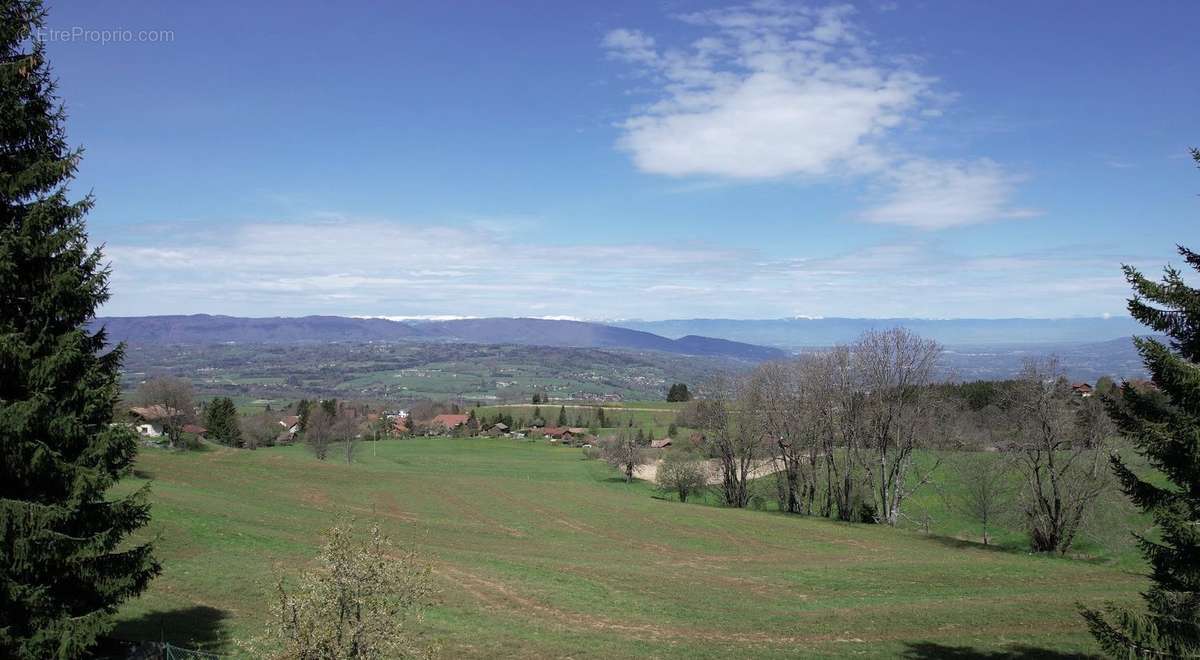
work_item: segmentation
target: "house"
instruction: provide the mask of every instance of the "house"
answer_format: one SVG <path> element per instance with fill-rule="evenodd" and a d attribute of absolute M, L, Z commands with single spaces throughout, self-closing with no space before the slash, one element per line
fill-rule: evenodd
<path fill-rule="evenodd" d="M 135 425 L 135 428 L 138 434 L 145 437 L 155 438 L 163 436 L 163 428 L 161 424 L 148 422 L 143 422 Z"/>
<path fill-rule="evenodd" d="M 194 435 L 198 437 L 202 437 L 207 433 L 207 429 L 201 426 L 194 424 L 187 424 L 182 427 L 182 432 Z"/>
<path fill-rule="evenodd" d="M 130 413 L 136 420 L 135 428 L 140 435 L 147 437 L 161 437 L 164 432 L 164 422 L 180 415 L 179 411 L 160 404 L 155 404 L 148 406 L 130 408 Z"/>
<path fill-rule="evenodd" d="M 1077 383 L 1072 385 L 1071 388 L 1074 393 L 1084 398 L 1092 396 L 1093 392 L 1092 386 L 1085 382 L 1083 383 Z"/>
<path fill-rule="evenodd" d="M 672 439 L 669 437 L 664 437 L 664 438 L 652 441 L 650 447 L 657 449 L 670 447 L 672 444 Z"/>
<path fill-rule="evenodd" d="M 440 426 L 449 431 L 453 430 L 467 423 L 469 419 L 469 415 L 463 414 L 439 414 L 432 419 L 429 425 L 436 428 Z"/>
<path fill-rule="evenodd" d="M 509 426 L 503 423 L 497 423 L 487 430 L 487 434 L 491 436 L 499 436 L 507 434 L 511 430 Z"/>
<path fill-rule="evenodd" d="M 275 444 L 280 445 L 292 443 L 295 440 L 296 434 L 287 430 L 283 430 L 275 437 Z"/>
<path fill-rule="evenodd" d="M 295 415 L 290 415 L 282 418 L 279 423 L 286 431 L 294 435 L 300 431 L 300 417 Z"/>

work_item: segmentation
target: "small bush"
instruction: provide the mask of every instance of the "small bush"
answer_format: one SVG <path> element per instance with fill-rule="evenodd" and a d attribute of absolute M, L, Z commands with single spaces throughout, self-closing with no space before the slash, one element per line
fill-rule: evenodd
<path fill-rule="evenodd" d="M 318 566 L 304 573 L 294 585 L 287 585 L 281 576 L 277 581 L 275 595 L 270 605 L 270 620 L 264 635 L 240 645 L 254 657 L 287 660 L 307 658 L 427 658 L 436 655 L 437 647 L 422 634 L 423 612 L 434 592 L 430 565 L 412 551 L 396 548 L 376 525 L 371 525 L 365 536 L 356 532 L 352 518 L 342 518 L 328 531 Z"/>
<path fill-rule="evenodd" d="M 686 502 L 688 497 L 703 490 L 707 484 L 709 472 L 707 463 L 696 455 L 682 450 L 672 450 L 666 452 L 658 468 L 656 480 L 659 489 L 665 492 L 673 492 L 677 494 L 681 502 Z"/>

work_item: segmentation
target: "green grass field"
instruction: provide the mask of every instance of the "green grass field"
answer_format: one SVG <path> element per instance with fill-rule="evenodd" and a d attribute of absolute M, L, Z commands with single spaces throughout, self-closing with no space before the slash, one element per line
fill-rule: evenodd
<path fill-rule="evenodd" d="M 1027 653 L 1034 657 L 1073 657 L 1095 651 L 1074 604 L 1135 601 L 1146 580 L 1118 563 L 1041 557 L 905 530 L 673 502 L 656 496 L 647 483 L 625 484 L 603 463 L 582 460 L 580 451 L 511 439 L 429 439 L 380 441 L 376 457 L 365 443 L 355 464 L 315 461 L 301 446 L 250 451 L 222 449 L 181 454 L 147 450 L 139 457 L 137 476 L 122 483 L 123 490 L 153 480 L 153 521 L 147 533 L 157 535 L 164 572 L 145 595 L 122 609 L 119 634 L 233 653 L 232 639 L 257 632 L 276 571 L 296 573 L 316 554 L 320 533 L 340 510 L 379 519 L 396 541 L 415 546 L 432 561 L 441 589 L 428 618 L 429 634 L 441 641 L 446 657 L 811 657 L 828 656 L 991 657 L 996 653 Z"/>

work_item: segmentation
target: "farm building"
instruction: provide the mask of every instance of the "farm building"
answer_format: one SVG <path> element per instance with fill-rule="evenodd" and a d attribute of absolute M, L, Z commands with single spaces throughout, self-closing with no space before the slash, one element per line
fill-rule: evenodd
<path fill-rule="evenodd" d="M 432 419 L 429 425 L 432 427 L 441 427 L 448 431 L 453 430 L 467 423 L 469 419 L 469 415 L 463 414 L 439 414 Z"/>
<path fill-rule="evenodd" d="M 664 437 L 664 438 L 651 441 L 651 448 L 666 448 L 672 446 L 672 439 L 669 437 Z"/>
<path fill-rule="evenodd" d="M 135 420 L 135 428 L 140 435 L 147 437 L 161 437 L 164 431 L 163 422 L 179 415 L 179 411 L 160 404 L 147 406 L 130 408 L 130 414 Z"/>

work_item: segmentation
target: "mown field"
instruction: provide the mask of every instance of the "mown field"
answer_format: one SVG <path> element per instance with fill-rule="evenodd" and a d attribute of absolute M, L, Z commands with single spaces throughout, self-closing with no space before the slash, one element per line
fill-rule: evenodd
<path fill-rule="evenodd" d="M 221 449 L 183 454 L 144 450 L 135 476 L 121 485 L 131 489 L 153 479 L 154 520 L 146 534 L 157 535 L 164 572 L 145 595 L 122 609 L 119 634 L 236 654 L 232 640 L 258 631 L 275 572 L 296 573 L 316 554 L 322 530 L 339 510 L 379 519 L 396 540 L 419 549 L 433 564 L 441 590 L 428 616 L 429 634 L 442 641 L 445 657 L 812 657 L 854 655 L 868 657 L 983 657 L 1011 653 L 1040 657 L 1071 657 L 1096 651 L 1076 611 L 1076 603 L 1133 602 L 1146 581 L 1123 563 L 1034 556 L 1010 549 L 996 549 L 922 532 L 688 504 L 658 497 L 647 483 L 625 484 L 603 463 L 583 460 L 578 450 L 512 440 L 431 438 L 387 441 L 361 447 L 355 464 L 316 461 L 301 446 L 248 451 Z"/>

